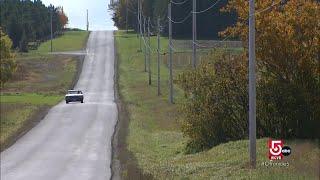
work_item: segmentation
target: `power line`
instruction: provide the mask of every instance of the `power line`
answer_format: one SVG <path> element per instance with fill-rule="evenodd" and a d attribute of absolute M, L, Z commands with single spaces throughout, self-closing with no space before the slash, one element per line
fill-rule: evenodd
<path fill-rule="evenodd" d="M 253 14 L 257 15 L 271 9 L 273 7 L 282 3 L 282 1 L 281 0 L 277 3 L 273 3 L 273 4 L 269 6 L 264 9 L 260 10 Z"/>
<path fill-rule="evenodd" d="M 179 24 L 183 23 L 190 17 L 191 17 L 192 14 L 191 13 L 187 15 L 183 20 L 179 21 L 176 21 L 172 20 L 169 16 L 168 18 L 172 23 Z"/>
<path fill-rule="evenodd" d="M 137 12 L 133 10 L 128 7 L 128 11 L 129 11 L 134 14 L 137 14 Z"/>
<path fill-rule="evenodd" d="M 173 45 L 173 43 L 169 44 L 169 46 L 173 51 L 178 52 L 178 51 Z"/>
<path fill-rule="evenodd" d="M 191 42 L 193 43 L 197 46 L 199 47 L 206 48 L 216 48 L 217 46 L 216 45 L 212 46 L 208 46 L 202 45 L 197 42 Z M 220 41 L 215 43 L 216 44 L 224 42 L 229 39 L 232 35 L 233 34 L 229 34 L 229 35 L 224 38 L 224 39 Z"/>
<path fill-rule="evenodd" d="M 178 5 L 180 5 L 184 4 L 190 0 L 186 0 L 182 2 L 175 2 L 171 0 L 170 2 L 173 4 Z"/>
<path fill-rule="evenodd" d="M 221 0 L 217 0 L 215 3 L 206 9 L 196 12 L 197 11 L 190 12 L 196 14 L 200 14 L 205 12 L 211 9 L 217 5 Z"/>
<path fill-rule="evenodd" d="M 146 47 L 153 53 L 157 52 L 155 51 L 157 50 L 152 49 L 150 45 L 147 44 L 149 43 L 147 43 L 145 38 L 143 36 L 142 38 L 143 42 Z"/>

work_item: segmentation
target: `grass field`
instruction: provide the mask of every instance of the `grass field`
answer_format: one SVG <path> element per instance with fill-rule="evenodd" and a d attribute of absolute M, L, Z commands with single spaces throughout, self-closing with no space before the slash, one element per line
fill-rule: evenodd
<path fill-rule="evenodd" d="M 0 101 L 1 105 L 0 126 L 1 124 L 0 139 L 0 144 L 1 150 L 10 145 L 14 138 L 27 129 L 25 128 L 31 128 L 30 123 L 36 115 L 61 101 L 66 90 L 70 88 L 75 77 L 77 69 L 78 57 L 58 56 L 42 56 L 41 58 L 33 57 L 17 60 L 18 68 L 14 76 L 1 90 L 1 96 Z"/>
<path fill-rule="evenodd" d="M 1 98 L 1 103 L 14 104 L 21 104 L 40 105 L 54 105 L 58 102 L 62 100 L 62 99 L 61 95 L 57 95 L 39 94 L 23 93 L 25 94 L 16 94 L 2 95 Z"/>
<path fill-rule="evenodd" d="M 0 137 L 0 143 L 1 145 L 5 145 L 5 144 L 12 134 L 16 133 L 24 124 L 26 119 L 28 119 L 33 113 L 33 112 L 37 110 L 37 106 L 25 104 L 9 104 L 1 102 L 1 107 L 0 105 L 1 111 L 1 124 L 0 128 L 1 132 Z"/>
<path fill-rule="evenodd" d="M 320 151 L 317 142 L 303 141 L 286 141 L 286 145 L 290 145 L 294 153 L 283 161 L 291 163 L 289 167 L 267 167 L 261 163 L 268 162 L 267 151 L 267 139 L 261 139 L 257 140 L 257 170 L 252 170 L 248 168 L 248 141 L 244 140 L 222 144 L 204 152 L 186 155 L 184 150 L 187 140 L 180 131 L 179 126 L 179 121 L 183 112 L 179 111 L 179 106 L 184 100 L 183 92 L 176 86 L 174 90 L 175 98 L 175 104 L 168 104 L 168 71 L 165 65 L 163 57 L 161 68 L 161 85 L 162 95 L 157 97 L 156 76 L 156 63 L 154 55 L 152 59 L 152 86 L 147 85 L 148 76 L 144 70 L 144 57 L 142 53 L 138 53 L 139 41 L 134 34 L 127 34 L 122 31 L 117 31 L 116 36 L 117 54 L 119 61 L 119 70 L 118 68 L 120 96 L 126 105 L 130 119 L 129 124 L 127 142 L 127 148 L 134 156 L 140 169 L 146 174 L 152 176 L 156 179 L 280 179 L 317 179 L 319 176 L 319 155 Z M 127 169 L 122 169 L 122 178 L 129 179 Z M 166 47 L 167 40 L 162 38 L 162 48 Z M 153 37 L 151 47 L 155 49 L 155 37 Z M 174 71 L 175 76 L 183 70 L 179 69 Z"/>
<path fill-rule="evenodd" d="M 71 51 L 80 50 L 84 47 L 89 33 L 86 31 L 68 31 L 63 35 L 53 40 L 53 52 L 67 51 Z M 31 52 L 36 53 L 46 53 L 50 52 L 51 42 L 50 40 L 43 43 L 39 46 L 37 50 Z"/>
<path fill-rule="evenodd" d="M 1 105 L 0 124 L 1 128 L 0 135 L 0 149 L 1 151 L 13 142 L 19 135 L 32 127 L 38 119 L 34 118 L 42 118 L 48 109 L 62 100 L 66 91 L 72 87 L 76 79 L 78 68 L 81 68 L 81 57 L 62 55 L 51 55 L 47 54 L 48 50 L 48 42 L 41 44 L 38 50 L 27 53 L 19 54 L 16 59 L 17 65 L 17 70 L 11 80 L 4 85 L 1 89 L 1 94 L 0 99 Z M 64 35 L 53 41 L 56 43 L 56 51 L 77 50 L 81 50 L 85 45 L 88 34 L 87 32 L 66 32 Z"/>

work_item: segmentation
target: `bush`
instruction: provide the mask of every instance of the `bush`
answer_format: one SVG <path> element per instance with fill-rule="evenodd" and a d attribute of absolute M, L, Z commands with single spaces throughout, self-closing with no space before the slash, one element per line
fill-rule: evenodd
<path fill-rule="evenodd" d="M 258 128 L 261 130 L 260 136 L 284 138 L 307 138 L 312 139 L 320 137 L 318 129 L 320 126 L 320 84 L 316 77 L 307 77 L 304 81 L 292 82 L 285 81 L 278 79 L 274 79 L 264 82 L 260 82 L 258 89 L 258 102 L 257 113 L 259 124 Z"/>
<path fill-rule="evenodd" d="M 4 83 L 6 83 L 12 76 L 16 69 L 16 64 L 14 60 L 14 54 L 11 52 L 12 42 L 11 40 L 2 30 L 0 26 L 0 73 L 0 79 L 1 87 L 3 87 Z"/>
<path fill-rule="evenodd" d="M 246 63 L 239 57 L 235 57 L 230 60 L 229 61 L 224 53 L 222 56 L 215 61 L 215 63 L 204 63 L 195 70 L 187 71 L 179 76 L 179 83 L 186 93 L 187 101 L 182 107 L 183 114 L 185 114 L 185 118 L 182 124 L 182 130 L 184 134 L 191 138 L 187 148 L 187 152 L 193 152 L 200 151 L 226 141 L 240 139 L 246 137 L 248 133 L 247 129 L 248 123 L 247 124 L 248 99 L 247 90 Z"/>
<path fill-rule="evenodd" d="M 218 144 L 232 140 L 244 139 L 248 137 L 248 98 L 247 59 L 244 55 L 240 56 L 233 56 L 230 60 L 226 54 L 223 54 L 217 58 L 211 54 L 209 62 L 201 64 L 196 70 L 186 71 L 179 76 L 179 84 L 186 93 L 187 101 L 182 106 L 181 110 L 185 117 L 181 122 L 182 132 L 191 139 L 186 148 L 188 154 L 204 150 Z M 313 139 L 319 137 L 320 97 L 320 83 L 316 76 L 308 76 L 304 75 L 304 80 L 290 82 L 268 76 L 266 74 L 259 72 L 257 80 L 257 137 L 269 137 L 290 139 L 291 138 L 304 138 Z"/>

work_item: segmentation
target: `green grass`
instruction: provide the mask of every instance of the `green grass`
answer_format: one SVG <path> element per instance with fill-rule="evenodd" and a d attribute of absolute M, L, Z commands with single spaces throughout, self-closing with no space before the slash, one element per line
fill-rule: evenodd
<path fill-rule="evenodd" d="M 0 129 L 1 131 L 0 135 L 0 139 L 1 149 L 3 144 L 5 144 L 7 140 L 21 128 L 29 117 L 38 109 L 38 107 L 34 105 L 20 104 L 6 104 L 2 102 L 1 103 L 1 112 Z"/>
<path fill-rule="evenodd" d="M 53 40 L 53 52 L 69 51 L 73 51 L 80 50 L 84 47 L 89 33 L 86 31 L 66 31 L 63 35 Z M 43 43 L 39 46 L 37 50 L 31 52 L 36 53 L 46 53 L 50 52 L 51 42 L 50 40 Z"/>
<path fill-rule="evenodd" d="M 148 86 L 148 76 L 144 69 L 144 57 L 142 53 L 138 53 L 139 41 L 134 34 L 127 34 L 123 31 L 116 31 L 116 37 L 117 53 L 119 61 L 119 81 L 120 93 L 129 111 L 130 119 L 127 141 L 128 149 L 134 155 L 137 160 L 138 165 L 144 173 L 150 174 L 156 179 L 267 179 L 316 179 L 317 175 L 316 173 L 319 166 L 318 155 L 320 152 L 316 142 L 307 142 L 308 146 L 302 145 L 306 142 L 292 141 L 285 142 L 292 148 L 294 152 L 288 159 L 290 166 L 289 168 L 266 167 L 261 165 L 261 163 L 268 160 L 267 154 L 266 139 L 261 139 L 257 140 L 257 157 L 258 161 L 257 170 L 250 170 L 248 167 L 248 141 L 244 140 L 222 144 L 215 147 L 207 151 L 195 154 L 185 155 L 184 150 L 188 138 L 184 137 L 180 130 L 178 122 L 182 117 L 178 107 L 184 100 L 182 90 L 175 86 L 175 104 L 168 104 L 168 71 L 163 62 L 161 66 L 161 85 L 162 95 L 157 97 L 156 76 L 156 63 L 154 55 L 152 59 L 152 85 Z M 166 37 L 161 39 L 163 50 L 166 50 L 167 41 Z M 156 37 L 152 37 L 152 48 L 155 48 Z M 174 69 L 175 76 L 184 69 Z M 124 179 L 127 173 L 124 169 L 122 173 Z M 166 60 L 163 57 L 162 62 Z"/>
<path fill-rule="evenodd" d="M 65 93 L 70 86 L 76 72 L 78 58 L 76 57 L 64 56 L 47 55 L 43 56 L 29 57 L 21 58 L 17 59 L 18 67 L 17 71 L 14 76 L 12 80 L 7 83 L 3 89 L 2 87 L 2 92 L 12 92 L 25 93 L 23 92 L 31 93 L 54 94 L 61 94 Z"/>
<path fill-rule="evenodd" d="M 42 94 L 28 93 L 25 93 L 21 94 L 11 94 L 1 95 L 1 104 L 5 103 L 12 104 L 22 104 L 41 105 L 54 105 L 56 104 L 63 99 L 63 96 L 59 95 L 52 95 Z"/>

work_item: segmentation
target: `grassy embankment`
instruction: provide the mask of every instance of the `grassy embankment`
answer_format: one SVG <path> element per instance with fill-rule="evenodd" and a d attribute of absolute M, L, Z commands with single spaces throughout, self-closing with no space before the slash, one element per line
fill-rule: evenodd
<path fill-rule="evenodd" d="M 17 54 L 16 61 L 18 66 L 13 78 L 1 89 L 1 113 L 0 146 L 1 151 L 7 147 L 22 133 L 29 129 L 34 125 L 36 120 L 40 120 L 46 113 L 49 108 L 61 101 L 66 90 L 71 87 L 76 79 L 77 71 L 81 64 L 79 57 L 62 55 L 49 55 L 50 47 L 50 41 L 41 44 L 37 50 L 31 51 L 28 53 Z M 84 31 L 79 31 L 75 32 L 66 32 L 64 35 L 53 40 L 53 51 L 68 51 L 81 50 L 85 45 L 88 35 L 88 33 Z"/>
<path fill-rule="evenodd" d="M 319 148 L 314 142 L 296 141 L 288 141 L 284 144 L 291 146 L 294 153 L 282 162 L 290 162 L 290 167 L 266 167 L 261 164 L 268 161 L 267 152 L 267 139 L 257 139 L 257 170 L 250 170 L 248 167 L 248 141 L 244 140 L 222 144 L 215 147 L 207 151 L 195 154 L 185 155 L 184 150 L 187 140 L 180 131 L 178 122 L 183 112 L 178 111 L 179 104 L 183 102 L 183 93 L 176 85 L 175 90 L 175 105 L 170 105 L 167 100 L 168 94 L 168 70 L 164 64 L 161 65 L 161 82 L 162 95 L 158 97 L 156 92 L 156 66 L 155 55 L 152 59 L 152 86 L 148 86 L 147 75 L 144 71 L 144 59 L 142 53 L 137 53 L 139 46 L 139 41 L 134 34 L 127 34 L 122 31 L 116 31 L 116 37 L 117 53 L 119 61 L 119 83 L 120 95 L 127 108 L 130 117 L 127 141 L 127 148 L 135 157 L 128 160 L 127 164 L 136 163 L 132 159 L 136 159 L 138 166 L 146 174 L 151 175 L 156 179 L 226 179 L 316 179 L 319 165 L 318 157 L 319 153 Z M 123 178 L 129 178 L 130 173 L 127 169 L 123 169 L 121 174 Z M 162 47 L 166 49 L 167 39 L 162 38 Z M 152 47 L 156 48 L 156 37 L 152 37 Z M 174 71 L 175 76 L 182 70 Z"/>
<path fill-rule="evenodd" d="M 55 52 L 68 51 L 72 51 L 81 50 L 85 45 L 88 33 L 85 31 L 66 31 L 64 35 L 58 38 L 53 41 L 53 51 Z M 50 50 L 50 46 L 51 42 L 49 41 L 42 43 L 40 47 L 36 50 L 36 53 L 46 53 Z"/>

